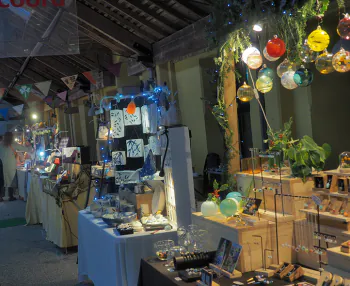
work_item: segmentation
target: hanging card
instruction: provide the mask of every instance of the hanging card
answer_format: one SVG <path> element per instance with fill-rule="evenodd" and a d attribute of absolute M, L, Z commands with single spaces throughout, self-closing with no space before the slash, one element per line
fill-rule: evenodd
<path fill-rule="evenodd" d="M 157 110 L 157 106 L 156 104 L 152 104 L 148 106 L 148 114 L 150 122 L 150 134 L 154 134 L 157 133 L 158 127 L 158 119 Z"/>
<path fill-rule="evenodd" d="M 141 109 L 142 119 L 143 133 L 148 134 L 150 133 L 151 129 L 150 123 L 150 119 L 148 110 L 148 106 L 146 105 L 142 106 Z"/>
<path fill-rule="evenodd" d="M 140 168 L 139 170 L 133 171 L 116 171 L 115 174 L 115 184 L 117 185 L 124 184 L 139 183 L 140 181 Z"/>
<path fill-rule="evenodd" d="M 110 113 L 111 122 L 112 132 L 112 138 L 122 138 L 125 136 L 124 131 L 124 124 L 123 111 L 121 110 L 111 110 Z"/>
<path fill-rule="evenodd" d="M 141 114 L 140 109 L 141 108 L 137 107 L 134 114 L 130 114 L 126 112 L 126 108 L 123 109 L 124 113 L 124 122 L 125 126 L 140 125 L 141 123 Z"/>
<path fill-rule="evenodd" d="M 126 165 L 126 156 L 125 151 L 114 151 L 116 152 L 112 152 L 112 161 L 114 166 Z"/>
<path fill-rule="evenodd" d="M 161 155 L 161 143 L 159 138 L 157 137 L 159 136 L 150 136 L 149 139 L 149 147 L 152 151 L 154 155 Z"/>
<path fill-rule="evenodd" d="M 144 161 L 146 161 L 148 155 L 150 150 L 151 150 L 149 146 L 150 145 L 144 145 Z"/>
<path fill-rule="evenodd" d="M 143 139 L 132 139 L 130 140 L 126 140 L 127 150 L 127 157 L 136 158 L 142 158 L 144 155 L 144 150 Z"/>

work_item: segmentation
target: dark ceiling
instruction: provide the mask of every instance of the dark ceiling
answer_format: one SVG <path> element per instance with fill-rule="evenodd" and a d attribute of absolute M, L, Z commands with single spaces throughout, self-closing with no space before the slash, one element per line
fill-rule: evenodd
<path fill-rule="evenodd" d="M 0 60 L 0 83 L 3 87 L 7 87 L 16 80 L 16 84 L 21 84 L 52 80 L 51 90 L 49 94 L 54 95 L 59 90 L 67 89 L 59 78 L 91 70 L 105 70 L 108 65 L 112 63 L 112 56 L 117 55 L 136 58 L 140 56 L 152 57 L 152 45 L 172 34 L 198 21 L 210 13 L 210 6 L 206 0 L 126 0 L 76 0 L 77 15 L 69 15 L 60 20 L 60 28 L 69 39 L 69 46 L 73 48 L 78 45 L 80 50 L 78 54 L 67 54 L 59 38 L 53 37 L 45 45 L 44 50 L 53 53 L 59 53 L 63 55 L 47 56 L 38 56 L 25 58 L 21 57 L 4 58 Z M 26 34 L 35 36 L 45 34 L 45 24 L 49 25 L 57 11 L 58 7 L 47 7 L 45 8 L 35 8 L 35 21 L 26 27 Z M 20 94 L 12 87 L 5 100 L 16 103 L 21 99 Z M 89 82 L 81 74 L 78 79 L 78 86 L 89 86 Z M 74 23 L 78 24 L 78 36 L 74 37 Z M 38 100 L 36 96 L 31 96 L 29 100 Z M 15 53 L 17 48 L 15 45 L 12 48 Z"/>

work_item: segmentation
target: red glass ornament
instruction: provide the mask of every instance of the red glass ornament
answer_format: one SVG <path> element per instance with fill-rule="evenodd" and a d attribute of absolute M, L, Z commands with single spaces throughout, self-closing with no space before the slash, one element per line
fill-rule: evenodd
<path fill-rule="evenodd" d="M 126 111 L 128 114 L 134 114 L 136 111 L 136 105 L 133 99 L 128 105 Z"/>
<path fill-rule="evenodd" d="M 343 19 L 339 21 L 339 23 L 337 27 L 337 31 L 338 33 L 343 39 L 348 40 L 350 39 L 350 18 L 349 14 L 346 14 Z"/>
<path fill-rule="evenodd" d="M 274 39 L 269 40 L 266 46 L 266 50 L 269 56 L 274 57 L 280 57 L 285 53 L 286 49 L 286 48 L 285 44 L 283 40 L 279 38 L 276 35 L 272 38 Z"/>

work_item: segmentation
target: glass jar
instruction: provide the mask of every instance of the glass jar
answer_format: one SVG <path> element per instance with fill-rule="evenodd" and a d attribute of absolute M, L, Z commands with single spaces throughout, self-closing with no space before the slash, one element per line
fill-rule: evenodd
<path fill-rule="evenodd" d="M 168 255 L 171 248 L 175 246 L 175 244 L 173 240 L 163 240 L 154 243 L 154 249 L 159 260 L 165 261 L 168 260 Z"/>
<path fill-rule="evenodd" d="M 339 171 L 342 173 L 350 173 L 350 153 L 349 151 L 345 151 L 339 155 Z"/>

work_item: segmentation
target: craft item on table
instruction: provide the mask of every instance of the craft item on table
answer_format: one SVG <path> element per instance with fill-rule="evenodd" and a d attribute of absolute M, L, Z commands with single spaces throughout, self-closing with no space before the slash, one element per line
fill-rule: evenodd
<path fill-rule="evenodd" d="M 149 137 L 149 146 L 152 151 L 154 155 L 161 155 L 161 144 L 159 136 L 155 135 Z"/>
<path fill-rule="evenodd" d="M 342 203 L 339 213 L 339 214 L 344 215 L 344 214 L 347 210 L 348 202 L 347 200 L 343 200 Z"/>
<path fill-rule="evenodd" d="M 243 102 L 248 102 L 254 98 L 254 91 L 252 87 L 248 85 L 244 82 L 245 83 L 241 86 L 239 88 L 237 92 L 237 97 Z"/>
<path fill-rule="evenodd" d="M 168 258 L 168 253 L 172 247 L 176 246 L 175 245 L 174 241 L 170 240 L 163 240 L 154 243 L 154 249 L 159 260 L 166 261 Z"/>
<path fill-rule="evenodd" d="M 151 215 L 147 217 L 143 217 L 141 220 L 141 222 L 145 225 L 164 225 L 164 226 L 169 224 L 169 220 L 167 218 L 160 214 L 154 215 L 151 214 Z"/>
<path fill-rule="evenodd" d="M 139 183 L 140 181 L 140 174 L 139 176 L 140 169 L 139 169 L 135 171 L 129 170 L 131 171 L 115 171 L 115 181 L 116 185 L 125 184 L 132 184 Z"/>
<path fill-rule="evenodd" d="M 134 158 L 140 158 L 144 157 L 144 150 L 143 139 L 132 139 L 130 140 L 126 140 L 127 152 L 127 157 Z"/>
<path fill-rule="evenodd" d="M 130 223 L 135 220 L 136 220 L 137 214 L 133 212 L 116 212 L 112 213 L 104 214 L 102 217 L 103 221 L 109 226 L 115 227 L 117 225 L 125 223 Z"/>
<path fill-rule="evenodd" d="M 159 212 L 163 212 L 163 211 L 165 208 L 166 201 L 165 200 L 165 187 L 163 182 L 162 181 L 158 181 L 154 180 L 152 181 L 147 181 L 147 182 L 154 191 L 152 199 L 152 213 L 154 214 Z"/>
<path fill-rule="evenodd" d="M 332 199 L 330 204 L 329 205 L 329 210 L 328 208 L 329 213 L 334 215 L 338 215 L 342 204 L 342 201 L 338 200 L 335 198 L 333 199 Z"/>
<path fill-rule="evenodd" d="M 129 235 L 134 233 L 134 230 L 131 224 L 127 223 L 123 224 L 118 225 L 116 229 L 120 235 Z"/>
<path fill-rule="evenodd" d="M 319 26 L 318 25 L 317 29 L 310 33 L 310 34 L 308 37 L 308 44 L 311 49 L 316 52 L 321 52 L 327 48 L 329 44 L 330 40 L 330 38 L 328 34 Z"/>
<path fill-rule="evenodd" d="M 151 132 L 150 119 L 148 106 L 146 105 L 145 105 L 141 107 L 142 121 L 143 133 L 148 134 Z"/>
<path fill-rule="evenodd" d="M 134 220 L 131 224 L 135 232 L 139 232 L 143 231 L 143 226 L 141 222 L 137 220 L 135 222 Z"/>
<path fill-rule="evenodd" d="M 204 217 L 211 216 L 213 216 L 217 214 L 219 210 L 219 207 L 216 202 L 209 200 L 205 201 L 204 201 L 201 206 L 201 212 Z"/>
<path fill-rule="evenodd" d="M 157 171 L 156 169 L 156 165 L 155 158 L 154 158 L 152 150 L 150 150 L 148 154 L 147 158 L 140 172 L 140 177 L 142 177 L 144 181 L 145 179 L 145 177 L 151 177 L 150 179 L 152 179 L 152 177 Z"/>
<path fill-rule="evenodd" d="M 124 125 L 127 126 L 139 125 L 142 123 L 141 120 L 141 112 L 139 107 L 136 107 L 135 112 L 134 114 L 130 114 L 128 113 L 126 108 L 123 109 L 124 117 Z"/>
<path fill-rule="evenodd" d="M 227 198 L 220 203 L 220 211 L 224 216 L 229 217 L 236 215 L 236 214 L 239 209 L 239 203 L 236 199 L 232 198 Z"/>
<path fill-rule="evenodd" d="M 350 173 L 350 152 L 348 151 L 344 151 L 346 152 L 342 152 L 339 156 L 339 171 L 342 173 Z"/>
<path fill-rule="evenodd" d="M 328 209 L 330 202 L 330 200 L 326 199 L 324 199 L 319 207 L 320 212 L 326 212 Z"/>
<path fill-rule="evenodd" d="M 122 138 L 125 136 L 124 125 L 124 118 L 123 114 L 124 114 L 122 110 L 111 110 L 110 113 L 111 124 L 112 134 L 112 138 Z"/>
<path fill-rule="evenodd" d="M 261 199 L 249 198 L 248 198 L 246 202 L 246 204 L 244 208 L 243 209 L 243 213 L 246 214 L 251 215 L 255 215 L 258 211 L 259 208 L 262 201 Z"/>
<path fill-rule="evenodd" d="M 125 151 L 116 151 L 112 152 L 112 162 L 115 167 L 117 164 L 117 166 L 126 165 L 126 156 Z"/>

